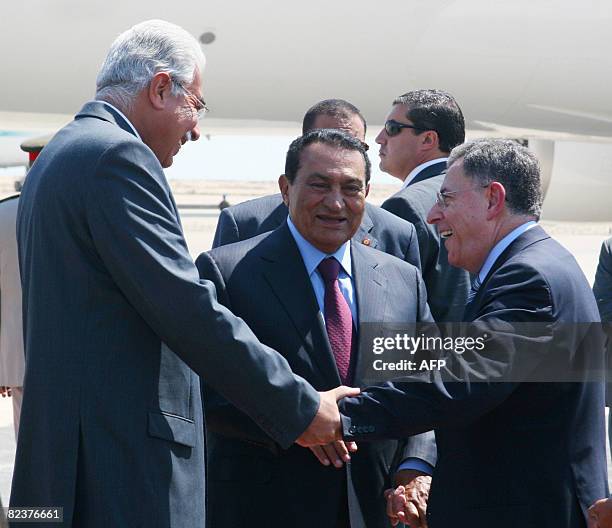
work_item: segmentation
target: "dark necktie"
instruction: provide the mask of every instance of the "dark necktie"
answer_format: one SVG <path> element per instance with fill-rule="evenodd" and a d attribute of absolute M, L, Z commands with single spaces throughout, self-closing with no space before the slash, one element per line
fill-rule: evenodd
<path fill-rule="evenodd" d="M 338 278 L 340 263 L 334 258 L 326 258 L 320 262 L 318 269 L 323 279 L 325 285 L 324 304 L 324 315 L 328 337 L 342 383 L 346 384 L 349 378 L 351 355 L 353 343 L 353 327 L 351 310 L 339 287 Z"/>

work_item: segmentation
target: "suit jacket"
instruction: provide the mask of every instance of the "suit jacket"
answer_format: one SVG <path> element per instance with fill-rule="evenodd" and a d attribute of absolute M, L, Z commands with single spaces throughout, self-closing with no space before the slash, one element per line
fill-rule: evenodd
<path fill-rule="evenodd" d="M 436 195 L 442 184 L 447 163 L 441 162 L 425 168 L 405 187 L 384 202 L 382 208 L 414 224 L 418 238 L 422 272 L 428 294 L 428 301 L 433 317 L 437 322 L 462 321 L 465 304 L 470 287 L 469 273 L 462 269 L 449 265 L 446 249 L 435 226 L 427 223 L 427 216 L 436 201 Z"/>
<path fill-rule="evenodd" d="M 430 382 L 397 383 L 391 392 L 389 385 L 367 389 L 360 397 L 346 400 L 340 406 L 345 420 L 345 438 L 351 440 L 401 436 L 435 426 L 438 455 L 429 502 L 428 513 L 430 528 L 442 528 L 459 526 L 509 528 L 518 526 L 568 528 L 586 526 L 586 510 L 595 500 L 608 495 L 606 471 L 603 390 L 602 383 L 539 383 L 531 382 L 477 383 L 449 383 L 433 377 Z M 466 319 L 492 324 L 521 322 L 570 325 L 579 322 L 598 321 L 597 308 L 586 279 L 572 256 L 538 226 L 519 236 L 500 256 L 466 312 Z M 505 369 L 517 368 L 518 360 L 531 361 L 534 372 L 545 372 L 558 361 L 559 347 L 550 355 L 549 340 L 527 340 L 528 347 L 517 347 L 522 337 L 516 337 L 508 343 Z M 602 340 L 582 339 L 577 333 L 561 351 L 571 357 L 573 367 L 586 358 L 596 362 L 601 356 Z M 460 371 L 478 364 L 467 353 L 463 356 L 452 354 L 449 359 Z M 366 429 L 374 432 L 357 435 L 352 432 Z"/>
<path fill-rule="evenodd" d="M 260 234 L 274 230 L 284 223 L 289 211 L 283 202 L 281 194 L 274 194 L 247 201 L 222 210 L 220 214 L 213 243 L 214 248 L 231 243 L 248 239 Z M 352 239 L 356 241 L 397 257 L 411 264 L 420 268 L 420 262 L 418 242 L 414 226 L 408 222 L 404 221 L 376 206 L 367 203 L 363 219 L 359 228 Z"/>
<path fill-rule="evenodd" d="M 19 387 L 23 386 L 24 367 L 25 363 L 23 341 L 22 310 L 21 285 L 17 254 L 16 223 L 18 200 L 18 195 L 0 201 L 0 386 Z"/>
<path fill-rule="evenodd" d="M 296 446 L 283 450 L 255 426 L 249 418 L 218 398 L 205 399 L 209 426 L 210 526 L 242 527 L 248 524 L 270 528 L 286 526 L 336 528 L 340 508 L 348 507 L 352 527 L 386 527 L 385 503 L 382 494 L 389 485 L 389 469 L 404 452 L 404 441 L 389 441 L 360 445 L 347 470 L 322 466 L 309 450 Z M 319 390 L 328 390 L 341 383 L 316 299 L 297 246 L 286 224 L 274 231 L 249 240 L 215 249 L 201 255 L 196 262 L 202 277 L 215 282 L 220 301 L 245 320 L 263 342 L 282 351 L 294 372 L 306 378 Z M 384 253 L 367 248 L 353 240 L 351 245 L 353 273 L 360 322 L 412 322 L 430 319 L 423 283 L 416 268 Z M 413 454 L 434 463 L 426 451 Z M 248 482 L 248 494 L 242 491 Z"/>
<path fill-rule="evenodd" d="M 48 144 L 30 170 L 21 195 L 18 218 L 18 247 L 23 286 L 26 363 L 22 420 L 18 444 L 11 499 L 13 506 L 52 505 L 64 507 L 64 526 L 197 527 L 204 526 L 204 465 L 203 424 L 198 374 L 248 413 L 254 421 L 284 447 L 289 447 L 315 416 L 319 402 L 318 395 L 306 381 L 293 375 L 283 357 L 259 343 L 247 326 L 216 301 L 213 284 L 200 280 L 186 246 L 175 203 L 161 167 L 153 152 L 134 135 L 126 120 L 101 102 L 91 102 Z"/>
<path fill-rule="evenodd" d="M 593 288 L 593 292 L 595 296 L 602 321 L 608 337 L 607 350 L 608 373 L 612 372 L 612 237 L 602 243 L 598 265 L 596 272 Z M 606 405 L 612 405 L 612 381 L 609 381 L 606 387 Z"/>

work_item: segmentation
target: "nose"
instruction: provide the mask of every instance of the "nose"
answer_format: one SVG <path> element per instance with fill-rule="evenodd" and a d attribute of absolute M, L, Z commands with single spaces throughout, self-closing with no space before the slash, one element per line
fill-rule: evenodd
<path fill-rule="evenodd" d="M 439 205 L 435 203 L 430 210 L 428 214 L 426 219 L 429 224 L 436 224 L 442 220 L 443 216 L 443 212 Z"/>
<path fill-rule="evenodd" d="M 197 124 L 190 130 L 190 135 L 189 139 L 192 141 L 196 141 L 200 138 L 201 132 L 199 127 L 199 123 L 195 123 Z"/>
<path fill-rule="evenodd" d="M 326 194 L 325 199 L 325 206 L 331 211 L 341 211 L 344 206 L 344 200 L 343 195 L 340 189 L 331 188 Z"/>
<path fill-rule="evenodd" d="M 386 142 L 386 133 L 384 128 L 383 128 L 376 137 L 375 140 L 376 143 L 382 145 Z"/>

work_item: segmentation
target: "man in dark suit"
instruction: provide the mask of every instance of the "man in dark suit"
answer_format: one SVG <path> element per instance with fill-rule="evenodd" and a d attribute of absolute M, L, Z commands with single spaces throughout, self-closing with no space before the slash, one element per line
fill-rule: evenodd
<path fill-rule="evenodd" d="M 538 226 L 542 197 L 537 159 L 525 148 L 509 140 L 481 140 L 454 148 L 448 162 L 449 170 L 428 220 L 436 225 L 444 239 L 450 263 L 476 275 L 466 312 L 466 321 L 474 321 L 479 328 L 502 328 L 505 332 L 493 333 L 482 351 L 447 354 L 447 368 L 423 378 L 365 389 L 361 396 L 340 402 L 346 440 L 363 440 L 401 436 L 434 428 L 439 449 L 428 510 L 429 527 L 513 528 L 517 526 L 567 528 L 586 527 L 586 510 L 595 500 L 608 495 L 604 438 L 603 384 L 579 381 L 568 375 L 584 376 L 589 370 L 575 370 L 581 366 L 603 368 L 603 338 L 584 332 L 578 324 L 600 320 L 589 286 L 574 258 Z M 402 489 L 393 496 L 395 520 L 401 520 Z M 554 384 L 548 375 L 551 371 L 565 374 Z M 519 324 L 527 325 L 531 333 L 512 331 Z M 555 338 L 564 331 L 566 340 L 561 347 Z"/>
<path fill-rule="evenodd" d="M 199 138 L 198 116 L 205 108 L 201 93 L 201 72 L 205 61 L 198 42 L 182 28 L 162 21 L 147 21 L 130 29 L 115 40 L 98 75 L 96 101 L 87 103 L 72 122 L 55 135 L 30 170 L 21 195 L 17 227 L 21 276 L 23 285 L 26 367 L 22 416 L 11 495 L 11 506 L 62 506 L 65 527 L 200 527 L 204 525 L 204 466 L 203 423 L 198 374 L 240 408 L 285 449 L 297 440 L 306 445 L 332 441 L 340 422 L 334 393 L 319 395 L 306 381 L 292 373 L 284 357 L 259 342 L 247 326 L 216 301 L 213 284 L 200 280 L 186 246 L 176 206 L 163 172 L 186 140 Z"/>
<path fill-rule="evenodd" d="M 417 268 L 391 256 L 360 244 L 353 236 L 359 226 L 364 209 L 370 166 L 363 144 L 345 133 L 325 129 L 312 131 L 292 142 L 287 155 L 286 170 L 280 181 L 283 199 L 289 210 L 289 218 L 277 230 L 200 255 L 196 262 L 202 277 L 214 281 L 220 301 L 245 320 L 262 341 L 282 352 L 294 371 L 322 390 L 344 383 L 360 384 L 355 374 L 361 360 L 357 350 L 359 324 L 369 322 L 407 323 L 430 319 L 424 287 Z M 255 426 L 249 418 L 218 397 L 205 399 L 209 430 L 210 526 L 241 527 L 249 524 L 270 528 L 287 526 L 331 528 L 384 527 L 387 523 L 382 495 L 389 482 L 388 471 L 404 454 L 405 441 L 387 441 L 358 447 L 344 471 L 322 465 L 318 459 L 336 459 L 333 445 L 317 451 L 317 457 L 298 445 L 285 450 Z M 327 284 L 335 287 L 345 311 L 344 344 L 340 348 L 337 327 L 329 310 L 331 299 Z M 337 266 L 334 277 L 327 278 L 324 266 L 332 262 Z"/>
<path fill-rule="evenodd" d="M 214 238 L 213 247 L 248 239 L 262 233 L 274 230 L 285 222 L 288 212 L 280 194 L 275 194 L 251 200 L 232 206 L 221 211 Z M 414 265 L 420 266 L 417 237 L 414 227 L 408 222 L 402 220 L 380 208 L 367 203 L 362 222 L 354 236 L 356 241 L 398 257 Z M 366 121 L 357 108 L 349 102 L 339 99 L 330 99 L 318 102 L 307 111 L 304 117 L 302 130 L 304 134 L 312 129 L 330 128 L 343 130 L 364 142 L 366 131 Z"/>
<path fill-rule="evenodd" d="M 288 210 L 280 193 L 247 201 L 225 209 L 221 212 L 212 246 L 216 247 L 251 238 L 257 235 L 274 230 L 283 224 L 287 220 Z M 355 241 L 397 257 L 420 268 L 421 264 L 416 231 L 411 223 L 379 207 L 366 203 L 362 221 L 353 237 Z M 425 508 L 430 479 L 423 474 L 431 474 L 432 468 L 421 463 L 435 460 L 436 454 L 435 439 L 433 433 L 427 432 L 412 439 L 406 448 L 405 454 L 408 460 L 402 461 L 396 470 L 395 483 L 404 485 L 410 490 L 415 507 L 414 513 Z M 304 115 L 302 129 L 303 134 L 315 129 L 329 128 L 343 130 L 364 143 L 366 132 L 366 121 L 358 109 L 349 102 L 339 99 L 328 99 L 316 103 Z"/>
<path fill-rule="evenodd" d="M 418 238 L 422 272 L 428 293 L 428 302 L 434 318 L 438 322 L 463 320 L 463 312 L 469 287 L 469 273 L 449 264 L 445 248 L 435 227 L 427 223 L 427 215 L 434 203 L 443 180 L 448 154 L 457 145 L 463 142 L 465 137 L 464 120 L 461 110 L 451 95 L 438 90 L 418 90 L 404 94 L 393 101 L 393 105 L 383 128 L 375 140 L 380 144 L 380 169 L 403 181 L 402 189 L 384 202 L 381 207 L 410 222 L 415 226 Z"/>

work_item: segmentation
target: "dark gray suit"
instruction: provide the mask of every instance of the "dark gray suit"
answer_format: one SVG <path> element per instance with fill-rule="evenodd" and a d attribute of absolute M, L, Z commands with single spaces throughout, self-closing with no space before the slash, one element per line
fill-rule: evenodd
<path fill-rule="evenodd" d="M 198 374 L 240 408 L 283 447 L 289 447 L 311 421 L 318 409 L 319 397 L 309 383 L 291 374 L 286 359 L 260 343 L 246 325 L 216 301 L 213 284 L 200 280 L 186 246 L 176 206 L 161 167 L 153 152 L 134 136 L 124 118 L 100 102 L 91 102 L 46 146 L 29 173 L 21 196 L 18 223 L 19 256 L 23 284 L 26 355 L 25 393 L 11 498 L 13 506 L 61 506 L 64 510 L 64 526 L 96 527 L 169 527 L 188 528 L 204 526 L 204 465 L 203 424 Z"/>
<path fill-rule="evenodd" d="M 383 528 L 388 526 L 382 492 L 390 486 L 389 469 L 407 452 L 435 464 L 429 445 L 417 438 L 360 445 L 347 471 L 322 466 L 310 451 L 297 446 L 284 450 L 242 413 L 217 396 L 205 398 L 209 442 L 210 526 L 243 527 L 248 525 L 280 528 L 289 525 L 301 528 L 336 528 L 338 516 L 350 509 L 351 527 Z M 282 352 L 295 372 L 307 379 L 319 390 L 328 390 L 341 383 L 316 299 L 298 248 L 286 224 L 276 230 L 245 241 L 214 249 L 201 255 L 196 262 L 202 277 L 214 281 L 220 301 L 245 320 L 262 341 Z M 352 267 L 360 322 L 406 323 L 431 319 L 421 278 L 416 268 L 384 253 L 368 248 L 352 240 Z M 352 384 L 360 385 L 359 378 Z"/>
<path fill-rule="evenodd" d="M 435 225 L 428 224 L 426 218 L 436 199 L 436 194 L 440 189 L 445 177 L 446 162 L 442 161 L 425 168 L 405 187 L 384 202 L 381 207 L 410 222 L 415 226 L 418 237 L 422 271 L 428 294 L 428 301 L 433 317 L 437 322 L 462 321 L 466 301 L 470 286 L 470 277 L 466 271 L 449 265 L 446 250 Z"/>
<path fill-rule="evenodd" d="M 274 194 L 247 201 L 222 210 L 220 214 L 212 247 L 216 247 L 251 238 L 257 235 L 271 231 L 283 224 L 287 217 L 289 211 L 283 202 L 281 194 Z M 354 236 L 353 240 L 397 257 L 411 264 L 420 268 L 420 261 L 418 243 L 415 229 L 413 225 L 374 205 L 366 203 L 365 213 L 359 228 Z"/>
<path fill-rule="evenodd" d="M 606 469 L 602 383 L 443 383 L 435 377 L 431 383 L 397 383 L 391 391 L 389 386 L 373 387 L 358 397 L 340 402 L 341 411 L 345 416 L 345 438 L 357 440 L 402 436 L 435 427 L 439 458 L 434 474 L 428 509 L 429 528 L 471 527 L 476 528 L 504 528 L 529 527 L 574 528 L 586 526 L 586 510 L 595 500 L 608 495 Z M 552 324 L 559 323 L 576 328 L 573 323 L 599 321 L 599 314 L 587 281 L 573 257 L 539 227 L 534 227 L 517 238 L 500 256 L 466 311 L 466 319 L 495 325 L 520 322 Z M 521 336 L 507 342 L 504 369 L 512 370 L 527 365 L 535 375 L 545 373 L 558 364 L 560 351 L 568 354 L 573 368 L 585 361 L 601 365 L 603 342 L 596 336 L 585 339 L 577 332 L 552 355 L 548 339 L 528 340 L 526 346 L 520 346 Z M 478 355 L 450 357 L 457 372 L 478 368 Z M 369 434 L 352 434 L 359 425 L 375 430 Z M 499 371 L 502 363 L 496 361 L 489 364 Z"/>

